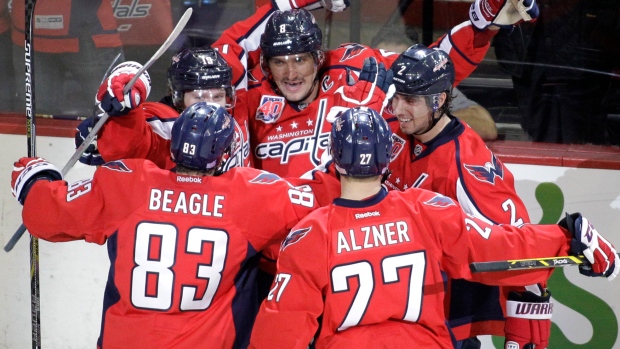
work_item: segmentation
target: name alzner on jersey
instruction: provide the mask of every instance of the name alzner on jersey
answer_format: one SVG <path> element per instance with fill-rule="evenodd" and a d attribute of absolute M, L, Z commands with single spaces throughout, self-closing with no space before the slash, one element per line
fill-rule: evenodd
<path fill-rule="evenodd" d="M 382 224 L 360 227 L 358 231 L 350 228 L 348 232 L 340 231 L 337 235 L 337 253 L 348 252 L 379 247 L 412 241 L 408 235 L 408 226 L 406 222 L 402 221 L 396 221 Z"/>

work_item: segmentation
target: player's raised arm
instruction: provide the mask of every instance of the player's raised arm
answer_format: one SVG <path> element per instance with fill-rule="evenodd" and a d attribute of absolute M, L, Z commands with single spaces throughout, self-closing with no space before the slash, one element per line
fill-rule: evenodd
<path fill-rule="evenodd" d="M 470 19 L 454 27 L 429 47 L 437 47 L 447 52 L 454 63 L 456 75 L 454 85 L 456 86 L 472 72 L 483 59 L 490 46 L 490 41 L 500 27 L 512 27 L 524 21 L 534 21 L 538 15 L 538 7 L 535 0 L 518 1 L 518 5 L 516 8 L 513 1 L 497 0 L 478 0 L 471 4 L 469 15 Z"/>

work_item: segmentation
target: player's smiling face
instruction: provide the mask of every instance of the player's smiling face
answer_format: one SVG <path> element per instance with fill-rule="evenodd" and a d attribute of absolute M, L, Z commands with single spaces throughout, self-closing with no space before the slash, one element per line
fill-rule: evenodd
<path fill-rule="evenodd" d="M 391 101 L 391 106 L 394 114 L 398 119 L 401 131 L 406 134 L 410 135 L 422 132 L 428 128 L 431 118 L 432 109 L 427 105 L 426 96 L 407 95 L 398 93 L 395 93 Z"/>
<path fill-rule="evenodd" d="M 318 69 L 315 61 L 311 53 L 302 53 L 293 55 L 270 57 L 268 63 L 271 74 L 275 83 L 282 94 L 288 101 L 298 103 L 308 103 L 316 98 L 316 89 L 318 92 L 318 84 L 313 83 Z"/>

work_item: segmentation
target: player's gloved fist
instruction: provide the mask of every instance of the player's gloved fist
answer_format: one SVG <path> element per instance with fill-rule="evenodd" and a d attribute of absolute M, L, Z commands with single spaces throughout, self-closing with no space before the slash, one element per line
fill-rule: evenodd
<path fill-rule="evenodd" d="M 509 292 L 509 294 L 506 308 L 507 312 L 507 316 L 505 324 L 505 344 L 504 349 L 542 349 L 547 348 L 549 340 L 553 305 L 550 301 L 551 294 L 547 290 L 542 296 L 529 291 L 519 292 Z"/>
<path fill-rule="evenodd" d="M 105 163 L 98 150 L 97 145 L 97 135 L 93 140 L 90 145 L 89 144 L 81 155 L 79 159 L 80 162 L 87 165 L 96 166 L 101 165 Z M 75 146 L 77 150 L 80 147 L 85 139 L 91 131 L 98 119 L 94 117 L 90 117 L 79 124 L 76 129 L 75 138 Z"/>
<path fill-rule="evenodd" d="M 11 179 L 12 194 L 22 205 L 30 189 L 30 187 L 38 180 L 46 180 L 50 181 L 62 179 L 62 174 L 54 165 L 39 157 L 22 157 L 16 163 L 15 161 Z"/>
<path fill-rule="evenodd" d="M 539 16 L 539 10 L 535 0 L 475 0 L 470 7 L 469 16 L 471 21 L 476 28 L 482 30 L 492 25 L 509 28 L 523 21 L 533 21 Z"/>
<path fill-rule="evenodd" d="M 374 57 L 370 57 L 365 60 L 358 81 L 353 84 L 349 76 L 347 76 L 347 86 L 342 86 L 335 91 L 335 96 L 334 105 L 342 107 L 347 107 L 366 106 L 375 110 L 381 113 L 386 96 L 392 85 L 393 72 L 385 67 L 383 63 L 378 63 Z"/>
<path fill-rule="evenodd" d="M 583 254 L 591 264 L 591 266 L 580 265 L 579 268 L 581 274 L 588 276 L 606 276 L 610 282 L 620 273 L 620 259 L 614 246 L 599 234 L 597 230 L 590 224 L 588 220 L 579 213 L 573 213 L 562 219 L 558 224 L 568 230 L 573 236 L 571 243 L 571 252 L 577 254 Z"/>
<path fill-rule="evenodd" d="M 125 115 L 131 110 L 147 99 L 151 89 L 151 81 L 148 72 L 144 71 L 136 81 L 130 90 L 124 93 L 125 87 L 136 74 L 143 65 L 132 61 L 127 61 L 116 66 L 110 75 L 99 88 L 96 99 L 99 104 L 100 109 L 111 116 L 116 116 Z"/>

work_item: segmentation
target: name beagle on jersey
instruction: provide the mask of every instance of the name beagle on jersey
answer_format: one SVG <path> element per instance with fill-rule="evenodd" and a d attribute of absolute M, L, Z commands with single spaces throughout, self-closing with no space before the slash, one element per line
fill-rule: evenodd
<path fill-rule="evenodd" d="M 223 217 L 224 202 L 225 198 L 223 195 L 210 195 L 202 193 L 187 193 L 183 191 L 178 191 L 166 189 L 151 188 L 149 198 L 148 209 L 154 211 L 158 211 L 170 213 L 177 213 L 217 217 Z"/>
<path fill-rule="evenodd" d="M 408 226 L 406 222 L 401 221 L 391 222 L 376 225 L 364 226 L 357 229 L 350 229 L 347 231 L 339 231 L 337 234 L 337 253 L 349 252 L 392 245 L 412 241 L 408 234 Z"/>

